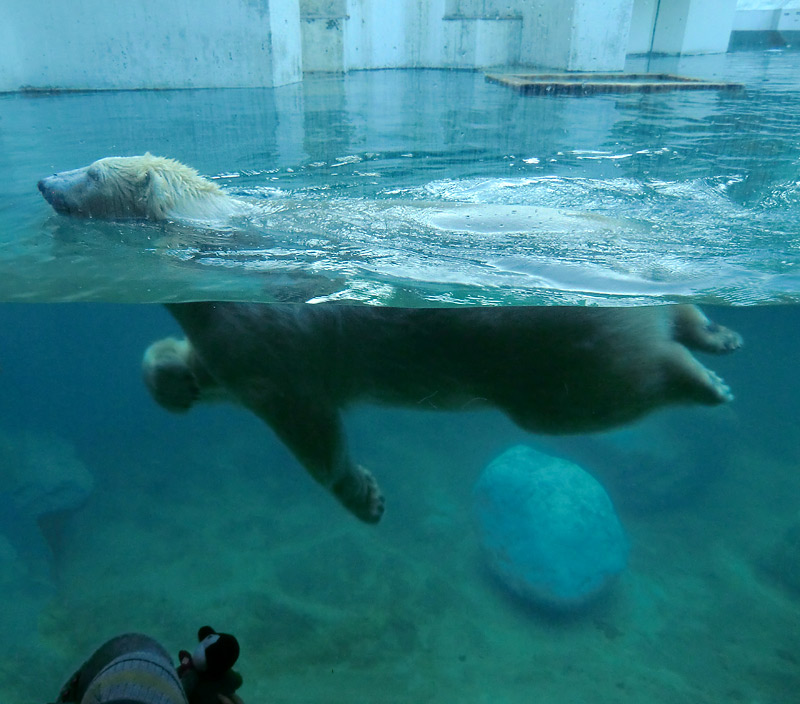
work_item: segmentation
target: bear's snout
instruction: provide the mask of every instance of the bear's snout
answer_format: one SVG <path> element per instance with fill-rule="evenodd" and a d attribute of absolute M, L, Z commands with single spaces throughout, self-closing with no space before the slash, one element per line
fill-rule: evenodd
<path fill-rule="evenodd" d="M 53 187 L 52 180 L 59 175 L 55 174 L 52 176 L 44 178 L 38 181 L 37 187 L 45 199 L 53 208 L 57 212 L 63 214 L 69 214 L 69 210 L 63 193 L 58 189 Z"/>

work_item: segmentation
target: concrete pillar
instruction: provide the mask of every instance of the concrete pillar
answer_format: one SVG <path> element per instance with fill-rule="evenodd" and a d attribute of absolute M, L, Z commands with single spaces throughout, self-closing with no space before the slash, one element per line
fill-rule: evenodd
<path fill-rule="evenodd" d="M 644 54 L 650 52 L 653 39 L 653 32 L 657 11 L 662 0 L 634 0 L 634 4 L 631 22 L 627 52 L 631 54 Z"/>
<path fill-rule="evenodd" d="M 300 0 L 300 19 L 302 39 L 303 70 L 309 72 L 342 72 L 344 68 L 344 43 L 345 29 L 348 18 L 347 0 Z"/>
<path fill-rule="evenodd" d="M 441 61 L 445 67 L 469 68 L 514 65 L 518 64 L 522 32 L 522 14 L 519 8 L 524 3 L 520 0 L 447 0 L 442 23 L 444 27 L 443 51 Z"/>
<path fill-rule="evenodd" d="M 722 53 L 727 51 L 736 11 L 737 0 L 661 0 L 657 8 L 655 31 L 653 38 L 652 51 L 656 53 L 677 54 L 689 54 Z"/>
<path fill-rule="evenodd" d="M 442 66 L 442 47 L 444 43 L 444 31 L 442 19 L 445 11 L 445 0 L 347 0 L 347 10 L 348 18 L 345 31 L 344 70 L 368 68 L 410 68 Z"/>
<path fill-rule="evenodd" d="M 554 69 L 572 71 L 616 71 L 624 68 L 634 0 L 531 0 L 520 4 L 523 19 L 520 61 L 524 64 L 549 67 Z"/>
<path fill-rule="evenodd" d="M 1 38 L 16 37 L 17 41 L 0 41 L 0 86 L 0 90 L 17 90 L 21 87 L 74 90 L 234 87 L 265 87 L 281 85 L 301 80 L 301 54 L 298 0 L 140 0 L 124 3 L 105 0 L 83 0 L 79 3 L 53 2 L 49 0 L 4 3 Z"/>

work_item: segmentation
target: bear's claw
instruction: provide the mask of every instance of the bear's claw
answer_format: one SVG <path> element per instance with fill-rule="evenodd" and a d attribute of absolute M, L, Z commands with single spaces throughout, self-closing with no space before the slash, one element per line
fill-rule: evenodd
<path fill-rule="evenodd" d="M 711 370 L 707 370 L 711 388 L 716 394 L 720 403 L 730 402 L 734 400 L 734 396 L 730 388 L 721 377 Z"/>

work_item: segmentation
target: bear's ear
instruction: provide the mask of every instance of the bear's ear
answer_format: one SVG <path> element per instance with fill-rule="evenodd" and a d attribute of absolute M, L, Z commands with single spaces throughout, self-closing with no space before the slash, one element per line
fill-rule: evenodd
<path fill-rule="evenodd" d="M 158 219 L 165 217 L 165 214 L 174 204 L 164 177 L 152 168 L 147 170 L 143 178 L 142 187 L 147 204 L 147 212 L 149 216 Z"/>

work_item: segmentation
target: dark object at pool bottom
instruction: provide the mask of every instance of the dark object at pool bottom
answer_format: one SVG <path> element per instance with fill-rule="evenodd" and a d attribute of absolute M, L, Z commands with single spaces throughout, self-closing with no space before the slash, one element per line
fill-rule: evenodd
<path fill-rule="evenodd" d="M 679 90 L 716 90 L 739 91 L 744 90 L 744 85 L 739 83 L 709 81 L 670 74 L 635 74 L 578 72 L 569 73 L 486 74 L 486 80 L 511 87 L 525 94 L 538 94 L 561 95 L 565 94 L 582 95 L 601 93 L 646 93 Z"/>

